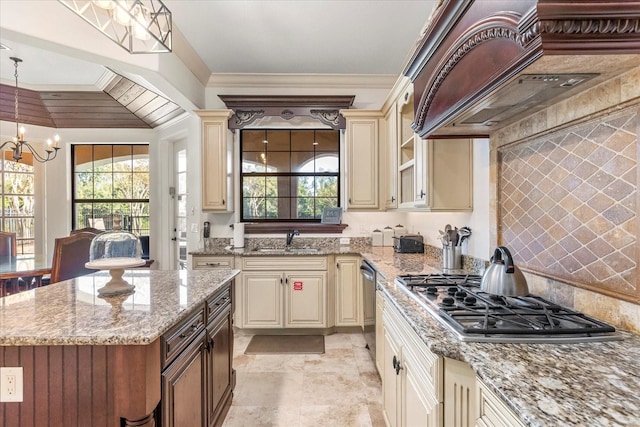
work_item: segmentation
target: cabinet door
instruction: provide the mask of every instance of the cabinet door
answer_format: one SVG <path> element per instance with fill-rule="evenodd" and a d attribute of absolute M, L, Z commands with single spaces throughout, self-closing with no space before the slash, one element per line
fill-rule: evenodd
<path fill-rule="evenodd" d="M 198 112 L 202 121 L 202 209 L 206 211 L 228 211 L 232 210 L 232 204 L 229 200 L 231 180 L 230 168 L 233 160 L 233 144 L 230 140 L 227 121 L 231 114 L 231 110 L 222 110 L 218 111 L 204 111 Z"/>
<path fill-rule="evenodd" d="M 208 330 L 207 361 L 207 417 L 209 426 L 221 425 L 222 419 L 231 402 L 232 384 L 232 349 L 233 333 L 231 325 L 231 306 L 220 315 L 210 325 L 212 326 Z"/>
<path fill-rule="evenodd" d="M 375 325 L 376 341 L 375 360 L 377 368 L 381 378 L 384 378 L 384 371 L 386 367 L 383 362 L 384 358 L 384 332 L 383 321 L 384 299 L 383 291 L 376 291 L 376 312 Z"/>
<path fill-rule="evenodd" d="M 205 359 L 203 354 L 204 330 L 162 374 L 162 426 L 166 427 L 199 426 L 204 426 L 204 414 L 203 410 L 204 394 L 204 386 L 203 382 L 205 370 Z"/>
<path fill-rule="evenodd" d="M 242 313 L 243 323 L 242 327 L 253 328 L 275 328 L 283 326 L 282 316 L 283 308 L 282 306 L 283 296 L 282 290 L 284 279 L 282 272 L 268 272 L 249 271 L 242 274 L 242 290 L 243 308 Z"/>
<path fill-rule="evenodd" d="M 383 164 L 385 170 L 383 174 L 386 184 L 384 191 L 384 198 L 385 208 L 390 209 L 398 208 L 398 119 L 397 106 L 394 102 L 385 116 L 386 127 L 385 154 L 386 159 Z"/>
<path fill-rule="evenodd" d="M 444 418 L 448 426 L 455 427 L 471 427 L 476 425 L 477 412 L 476 407 L 476 376 L 474 371 L 467 363 L 447 358 L 444 358 Z"/>
<path fill-rule="evenodd" d="M 428 140 L 428 152 L 427 156 L 430 175 L 428 197 L 428 206 L 433 210 L 460 211 L 471 211 L 473 207 L 473 139 L 439 139 L 437 140 Z"/>
<path fill-rule="evenodd" d="M 313 271 L 307 272 L 296 272 L 285 272 L 286 300 L 285 305 L 286 309 L 285 320 L 285 327 L 301 328 L 310 327 L 326 327 L 326 272 Z"/>
<path fill-rule="evenodd" d="M 379 171 L 378 159 L 379 147 L 379 111 L 376 116 L 374 111 L 350 111 L 343 113 L 347 120 L 347 127 L 346 131 L 347 147 L 346 153 L 347 159 L 347 190 L 348 208 L 357 209 L 379 209 L 378 187 Z"/>
<path fill-rule="evenodd" d="M 384 363 L 382 380 L 383 386 L 383 412 L 387 425 L 391 427 L 395 427 L 400 425 L 400 412 L 398 407 L 400 402 L 400 386 L 401 384 L 400 377 L 396 371 L 397 363 L 400 363 L 401 354 L 400 353 L 400 347 L 396 338 L 394 338 L 390 330 L 384 327 Z"/>
<path fill-rule="evenodd" d="M 361 277 L 359 271 L 360 257 L 352 257 L 338 256 L 336 260 L 336 326 L 355 326 L 360 325 L 360 302 L 361 294 L 360 290 L 361 286 Z"/>
<path fill-rule="evenodd" d="M 403 352 L 402 371 L 402 390 L 401 394 L 402 408 L 402 425 L 410 427 L 414 426 L 429 427 L 438 427 L 442 425 L 442 406 L 444 405 L 437 400 L 425 379 L 421 374 L 421 370 L 416 361 Z"/>

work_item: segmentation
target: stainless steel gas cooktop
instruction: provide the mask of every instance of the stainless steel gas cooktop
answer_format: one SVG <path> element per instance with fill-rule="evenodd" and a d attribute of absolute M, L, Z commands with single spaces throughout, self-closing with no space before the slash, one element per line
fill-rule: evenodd
<path fill-rule="evenodd" d="M 396 277 L 396 282 L 421 305 L 430 312 L 462 341 L 473 342 L 514 343 L 567 343 L 618 340 L 622 339 L 612 326 L 584 314 L 561 306 L 534 295 L 515 297 L 497 296 L 480 291 L 481 276 L 474 275 L 436 274 L 438 275 L 404 275 Z"/>

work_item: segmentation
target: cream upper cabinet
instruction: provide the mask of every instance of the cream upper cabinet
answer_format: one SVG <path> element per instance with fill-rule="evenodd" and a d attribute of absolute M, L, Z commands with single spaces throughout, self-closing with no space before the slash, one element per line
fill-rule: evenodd
<path fill-rule="evenodd" d="M 396 193 L 398 199 L 395 205 L 391 199 L 385 200 L 385 207 L 389 209 L 397 207 L 401 209 L 431 211 L 473 211 L 473 139 L 422 139 L 413 130 L 412 125 L 414 121 L 414 101 L 413 86 L 407 78 L 399 79 L 392 93 L 396 96 L 394 102 L 390 103 L 385 116 L 388 138 L 392 139 L 386 149 L 391 150 L 390 146 L 395 146 L 395 152 L 387 151 L 388 158 L 394 158 L 390 164 L 395 163 L 394 170 L 389 173 L 388 181 L 390 186 L 396 185 L 396 190 L 387 190 L 388 194 Z"/>
<path fill-rule="evenodd" d="M 327 257 L 244 257 L 242 261 L 241 285 L 237 297 L 241 304 L 238 308 L 240 323 L 238 328 L 323 328 L 327 326 Z"/>
<path fill-rule="evenodd" d="M 195 112 L 200 116 L 202 125 L 201 129 L 202 135 L 202 211 L 233 211 L 233 204 L 231 198 L 233 191 L 232 173 L 233 157 L 233 142 L 231 134 L 228 128 L 228 120 L 232 114 L 232 110 L 201 110 Z"/>
<path fill-rule="evenodd" d="M 346 120 L 346 165 L 347 209 L 379 209 L 379 154 L 380 140 L 384 126 L 383 114 L 379 111 L 367 110 L 342 110 L 342 114 Z"/>
<path fill-rule="evenodd" d="M 384 142 L 384 148 L 382 151 L 384 155 L 381 165 L 383 171 L 381 175 L 384 180 L 381 184 L 382 195 L 385 209 L 394 209 L 398 207 L 398 146 L 397 142 L 398 128 L 398 122 L 397 103 L 392 103 L 385 115 L 386 128 L 387 136 Z"/>
<path fill-rule="evenodd" d="M 360 256 L 342 256 L 336 256 L 336 277 L 335 294 L 336 312 L 335 326 L 358 326 L 362 324 L 361 311 L 362 304 L 361 279 L 359 270 L 360 262 Z"/>

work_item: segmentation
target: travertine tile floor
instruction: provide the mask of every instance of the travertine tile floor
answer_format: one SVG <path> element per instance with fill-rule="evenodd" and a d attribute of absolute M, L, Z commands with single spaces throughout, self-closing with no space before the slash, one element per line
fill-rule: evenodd
<path fill-rule="evenodd" d="M 250 340 L 250 336 L 236 334 L 234 346 L 234 366 L 237 371 L 237 382 L 233 402 L 224 424 L 225 427 L 240 426 L 275 426 L 284 427 L 329 426 L 334 427 L 383 426 L 381 382 L 371 358 L 366 349 L 363 335 L 339 333 L 325 337 L 325 354 L 305 355 L 301 354 L 283 355 L 245 355 L 244 351 Z"/>

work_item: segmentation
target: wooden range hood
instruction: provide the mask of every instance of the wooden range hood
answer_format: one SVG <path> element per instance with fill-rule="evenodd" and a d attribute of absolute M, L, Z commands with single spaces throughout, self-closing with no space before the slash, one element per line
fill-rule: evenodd
<path fill-rule="evenodd" d="M 546 107 L 545 101 L 558 101 L 560 92 L 565 96 L 569 96 L 632 68 L 640 65 L 640 1 L 585 0 L 581 1 L 547 0 L 443 0 L 421 38 L 404 72 L 414 84 L 415 131 L 422 137 L 445 135 L 487 136 L 497 122 L 485 119 L 483 123 L 460 120 L 461 117 L 489 117 L 492 112 L 486 109 L 506 105 L 501 99 L 514 88 L 524 74 L 531 80 L 560 77 L 560 81 L 574 81 L 574 74 L 589 77 L 574 88 L 566 84 L 561 92 L 549 90 L 547 96 L 529 99 L 529 105 L 520 105 L 521 115 L 533 113 L 532 102 L 539 109 Z M 517 111 L 517 100 L 512 100 L 514 115 Z M 532 92 L 540 90 L 532 86 Z"/>

